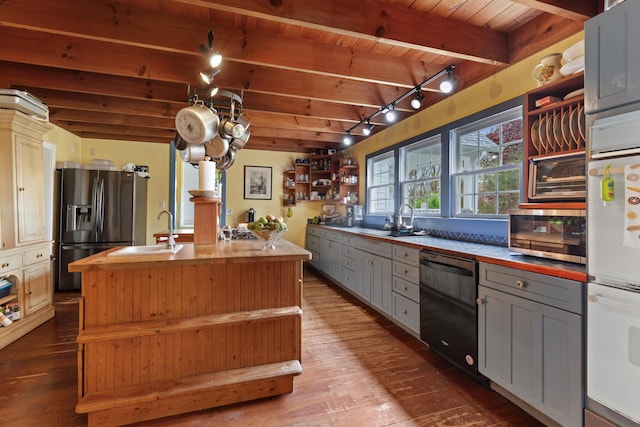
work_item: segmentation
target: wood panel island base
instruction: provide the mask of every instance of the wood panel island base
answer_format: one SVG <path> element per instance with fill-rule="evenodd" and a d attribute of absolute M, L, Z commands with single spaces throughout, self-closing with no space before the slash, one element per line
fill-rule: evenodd
<path fill-rule="evenodd" d="M 78 340 L 79 401 L 75 411 L 87 414 L 90 426 L 122 425 L 250 400 L 293 392 L 293 377 L 301 373 L 301 338 L 303 261 L 309 259 L 311 253 L 286 241 L 281 241 L 275 250 L 263 251 L 261 241 L 240 240 L 212 245 L 187 244 L 176 254 L 154 255 L 112 256 L 114 249 L 71 263 L 69 270 L 82 273 L 82 292 Z"/>

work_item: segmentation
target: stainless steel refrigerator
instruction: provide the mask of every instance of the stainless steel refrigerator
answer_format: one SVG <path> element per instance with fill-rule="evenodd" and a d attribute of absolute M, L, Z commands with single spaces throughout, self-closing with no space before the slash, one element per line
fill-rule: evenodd
<path fill-rule="evenodd" d="M 57 289 L 62 291 L 77 290 L 81 288 L 80 273 L 70 273 L 67 267 L 69 263 L 116 246 L 146 244 L 146 227 L 147 179 L 135 173 L 107 170 L 71 169 L 59 169 L 59 184 L 60 208 L 57 260 Z"/>

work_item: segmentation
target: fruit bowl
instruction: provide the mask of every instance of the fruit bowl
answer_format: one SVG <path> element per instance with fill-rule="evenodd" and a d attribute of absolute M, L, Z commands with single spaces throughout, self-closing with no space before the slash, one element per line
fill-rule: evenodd
<path fill-rule="evenodd" d="M 265 229 L 261 230 L 251 230 L 252 234 L 263 243 L 262 250 L 274 250 L 277 243 L 281 238 L 287 230 L 270 230 Z"/>

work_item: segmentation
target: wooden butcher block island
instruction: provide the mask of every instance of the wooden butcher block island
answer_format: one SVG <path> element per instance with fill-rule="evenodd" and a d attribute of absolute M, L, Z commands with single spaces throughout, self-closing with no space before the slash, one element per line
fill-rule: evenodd
<path fill-rule="evenodd" d="M 88 414 L 89 426 L 121 425 L 292 392 L 294 376 L 301 373 L 301 311 L 303 262 L 310 258 L 310 252 L 286 241 L 279 242 L 275 250 L 262 250 L 262 243 L 255 240 L 240 240 L 208 245 L 185 244 L 179 252 L 172 254 L 121 256 L 109 255 L 114 249 L 71 263 L 68 270 L 82 273 L 82 295 L 78 338 L 79 400 L 75 411 Z"/>

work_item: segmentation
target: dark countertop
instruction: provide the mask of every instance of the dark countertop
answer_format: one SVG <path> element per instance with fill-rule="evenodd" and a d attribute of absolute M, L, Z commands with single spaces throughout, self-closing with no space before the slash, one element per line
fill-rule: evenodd
<path fill-rule="evenodd" d="M 381 230 L 359 227 L 344 227 L 324 225 L 315 225 L 311 224 L 307 226 L 325 228 L 379 240 L 389 241 L 395 244 L 400 244 L 421 249 L 433 250 L 475 259 L 480 261 L 509 267 L 583 282 L 587 281 L 586 265 L 536 257 L 510 252 L 506 247 L 452 240 L 427 236 L 411 236 L 391 237 L 389 230 Z"/>

